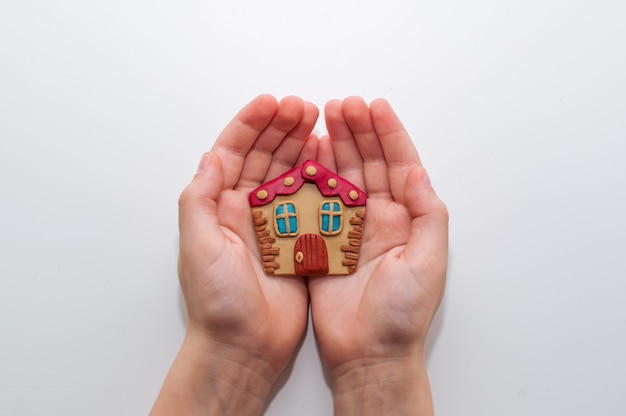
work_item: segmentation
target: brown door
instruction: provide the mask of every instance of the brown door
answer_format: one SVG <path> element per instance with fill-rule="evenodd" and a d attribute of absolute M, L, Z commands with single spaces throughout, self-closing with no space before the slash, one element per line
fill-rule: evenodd
<path fill-rule="evenodd" d="M 304 234 L 297 239 L 294 250 L 294 257 L 295 273 L 300 276 L 313 275 L 322 275 L 327 274 L 329 270 L 328 259 L 328 254 L 325 242 L 321 236 L 314 234 Z"/>

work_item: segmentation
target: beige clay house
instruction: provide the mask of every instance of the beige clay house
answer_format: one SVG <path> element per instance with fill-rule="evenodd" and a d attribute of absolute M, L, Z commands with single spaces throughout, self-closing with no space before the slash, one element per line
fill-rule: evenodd
<path fill-rule="evenodd" d="M 366 194 L 357 187 L 316 162 L 309 160 L 277 178 L 266 183 L 252 191 L 249 197 L 255 229 L 265 274 L 282 276 L 335 275 L 348 274 L 355 271 L 358 263 L 365 215 Z"/>

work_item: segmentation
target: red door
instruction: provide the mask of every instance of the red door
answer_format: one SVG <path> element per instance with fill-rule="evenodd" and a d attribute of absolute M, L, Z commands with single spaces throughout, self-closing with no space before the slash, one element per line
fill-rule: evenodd
<path fill-rule="evenodd" d="M 328 259 L 328 254 L 325 242 L 321 236 L 314 234 L 304 234 L 297 239 L 294 250 L 294 262 L 296 275 L 304 276 L 311 275 L 322 275 L 327 274 L 329 270 Z"/>

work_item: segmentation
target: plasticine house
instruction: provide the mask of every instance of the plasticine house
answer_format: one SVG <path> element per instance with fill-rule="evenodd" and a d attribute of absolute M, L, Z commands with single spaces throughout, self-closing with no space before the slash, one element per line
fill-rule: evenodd
<path fill-rule="evenodd" d="M 281 276 L 333 275 L 353 273 L 356 269 L 359 257 L 365 214 L 366 194 L 354 185 L 314 161 L 309 160 L 257 188 L 250 193 L 249 199 L 263 267 L 266 274 Z"/>

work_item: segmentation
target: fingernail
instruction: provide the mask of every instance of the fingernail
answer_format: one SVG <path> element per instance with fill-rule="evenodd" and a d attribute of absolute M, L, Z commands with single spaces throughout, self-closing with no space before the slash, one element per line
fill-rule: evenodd
<path fill-rule="evenodd" d="M 198 166 L 197 173 L 201 172 L 207 168 L 211 160 L 212 156 L 209 152 L 205 153 L 204 153 Z"/>

